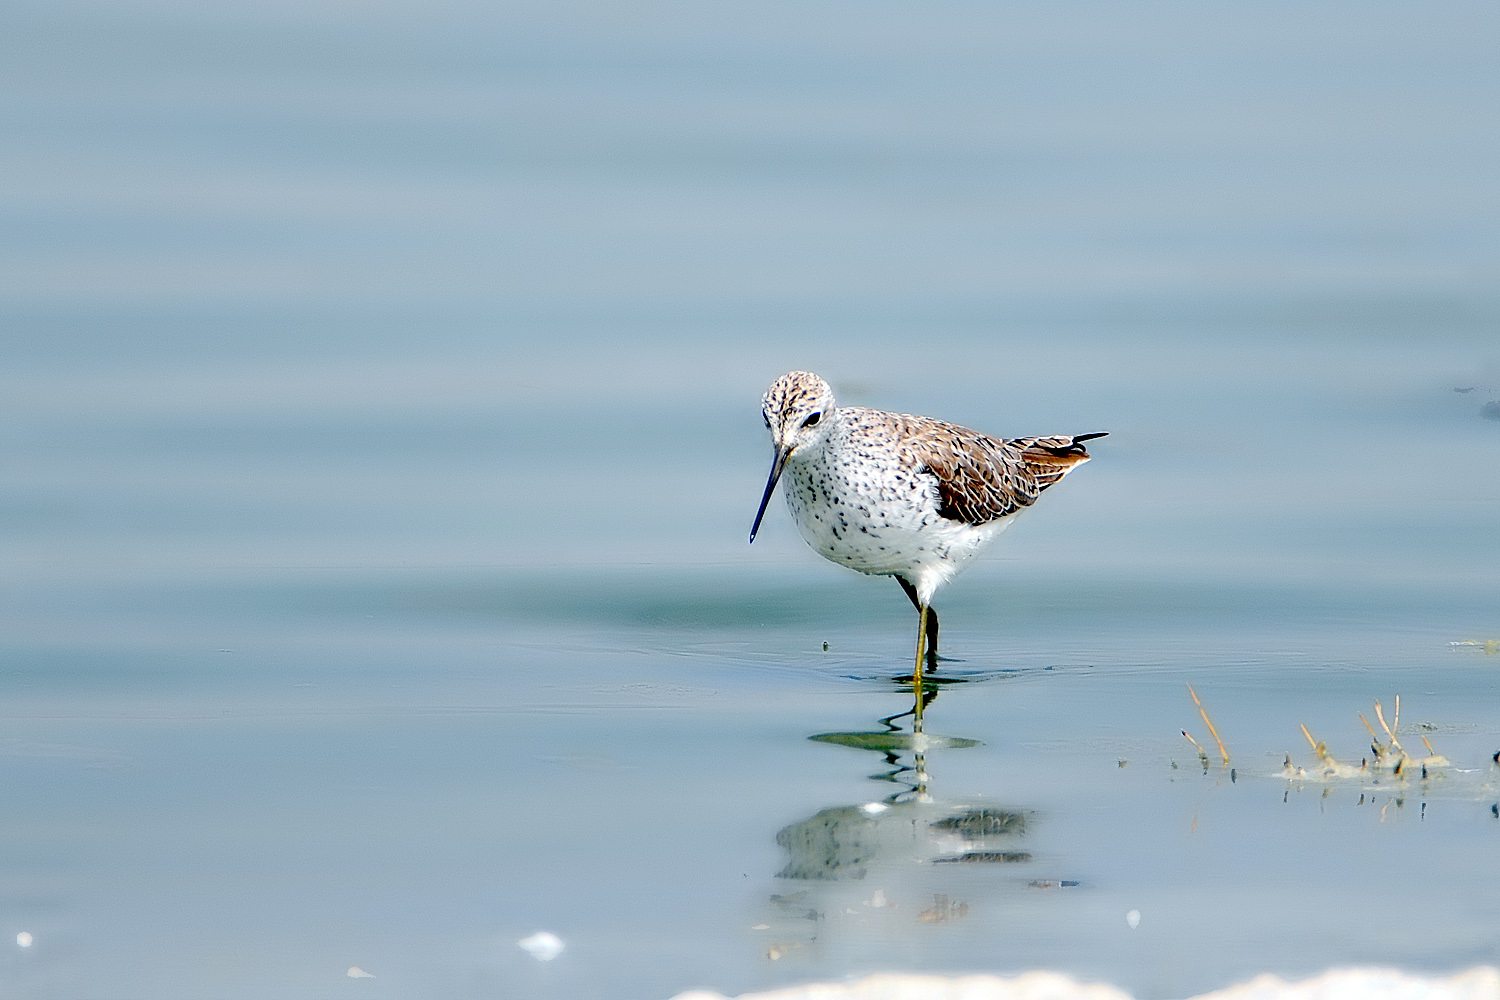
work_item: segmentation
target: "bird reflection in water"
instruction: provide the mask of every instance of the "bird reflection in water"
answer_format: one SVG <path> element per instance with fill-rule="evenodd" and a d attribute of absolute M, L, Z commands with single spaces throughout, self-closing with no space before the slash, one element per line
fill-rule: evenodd
<path fill-rule="evenodd" d="M 904 941 L 913 925 L 960 921 L 969 914 L 969 891 L 985 889 L 975 877 L 981 870 L 1003 868 L 1010 877 L 1028 870 L 1033 857 L 1025 845 L 1034 817 L 1029 811 L 973 799 L 935 795 L 927 758 L 930 752 L 979 746 L 979 740 L 904 730 L 898 723 L 930 704 L 938 692 L 930 681 L 915 688 L 912 709 L 880 720 L 881 731 L 822 733 L 810 739 L 880 753 L 887 768 L 868 777 L 901 786 L 882 798 L 860 804 L 830 806 L 777 832 L 776 841 L 789 857 L 777 876 L 786 887 L 770 896 L 766 917 L 754 928 L 765 935 L 767 959 L 776 960 L 818 952 L 829 937 L 849 933 L 879 936 L 882 943 Z"/>

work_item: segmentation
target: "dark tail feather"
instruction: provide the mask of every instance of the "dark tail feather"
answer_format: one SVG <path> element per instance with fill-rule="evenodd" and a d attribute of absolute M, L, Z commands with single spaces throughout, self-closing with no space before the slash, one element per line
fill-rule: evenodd
<path fill-rule="evenodd" d="M 1108 432 L 1097 432 L 1069 437 L 1049 439 L 1053 442 L 1066 442 L 1059 444 L 1053 444 L 1045 443 L 1048 439 L 1037 439 L 1033 446 L 1041 449 L 1052 455 L 1061 458 L 1072 456 L 1082 456 L 1087 459 L 1087 450 L 1082 446 L 1084 442 L 1107 436 Z"/>

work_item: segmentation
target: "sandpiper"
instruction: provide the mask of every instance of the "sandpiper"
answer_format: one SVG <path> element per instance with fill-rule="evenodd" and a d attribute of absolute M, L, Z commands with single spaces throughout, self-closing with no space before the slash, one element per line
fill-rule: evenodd
<path fill-rule="evenodd" d="M 774 445 L 773 465 L 749 538 L 753 542 L 776 484 L 785 473 L 788 481 L 783 493 L 802 536 L 819 555 L 866 574 L 894 576 L 920 614 L 913 682 L 919 695 L 924 662 L 936 669 L 938 618 L 930 603 L 936 590 L 964 567 L 1045 490 L 1090 458 L 1082 443 L 1105 434 L 999 439 L 935 419 L 859 407 L 838 407 L 828 382 L 813 373 L 794 371 L 775 380 L 762 400 L 763 416 Z"/>

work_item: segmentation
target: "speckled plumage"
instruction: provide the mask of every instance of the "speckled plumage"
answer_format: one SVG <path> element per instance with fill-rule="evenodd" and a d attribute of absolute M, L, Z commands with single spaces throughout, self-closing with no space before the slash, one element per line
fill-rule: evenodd
<path fill-rule="evenodd" d="M 837 407 L 829 384 L 810 372 L 792 372 L 777 379 L 763 397 L 763 415 L 777 452 L 761 513 L 780 476 L 787 502 L 804 540 L 822 556 L 863 573 L 896 576 L 924 613 L 936 589 L 966 565 L 1046 489 L 1090 458 L 1081 442 L 1103 434 L 1000 439 L 931 418 L 858 407 Z M 935 636 L 936 616 L 929 619 Z"/>

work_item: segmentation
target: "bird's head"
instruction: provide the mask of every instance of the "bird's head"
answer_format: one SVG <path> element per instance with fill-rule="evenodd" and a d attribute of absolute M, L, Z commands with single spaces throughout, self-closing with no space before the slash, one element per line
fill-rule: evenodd
<path fill-rule="evenodd" d="M 779 453 L 784 451 L 788 456 L 803 447 L 819 442 L 826 436 L 835 404 L 831 388 L 825 380 L 813 373 L 796 371 L 778 378 L 767 391 L 762 400 L 763 419 L 772 437 L 773 444 Z"/>
<path fill-rule="evenodd" d="M 835 403 L 831 388 L 825 380 L 811 372 L 795 371 L 779 377 L 768 389 L 762 401 L 763 419 L 771 435 L 775 453 L 767 485 L 750 536 L 752 543 L 778 479 L 790 457 L 799 450 L 823 442 L 828 434 Z"/>

